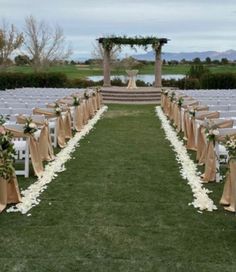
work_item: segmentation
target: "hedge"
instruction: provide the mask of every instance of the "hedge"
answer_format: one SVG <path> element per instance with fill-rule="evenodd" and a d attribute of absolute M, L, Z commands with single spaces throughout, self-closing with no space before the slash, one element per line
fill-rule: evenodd
<path fill-rule="evenodd" d="M 11 73 L 3 72 L 1 73 L 0 74 L 0 90 L 19 88 L 26 87 L 50 87 L 54 88 L 59 87 L 66 87 L 68 83 L 68 80 L 65 74 L 61 73 L 28 73 L 30 74 L 22 73 Z"/>
<path fill-rule="evenodd" d="M 204 89 L 236 89 L 236 74 L 230 73 L 220 73 L 218 74 L 209 74 L 203 75 L 200 81 L 200 87 Z"/>
<path fill-rule="evenodd" d="M 28 73 L 30 74 L 22 73 L 12 73 L 2 72 L 0 75 L 0 90 L 19 88 L 26 87 L 37 87 L 66 88 L 84 88 L 103 85 L 103 80 L 95 82 L 90 80 L 82 79 L 77 79 L 69 80 L 65 74 L 61 73 Z M 172 79 L 170 80 L 163 80 L 163 86 L 170 87 L 175 87 L 181 89 L 236 89 L 236 74 L 228 73 L 216 74 L 204 74 L 200 79 L 187 77 L 183 79 L 177 80 Z M 127 82 L 125 83 L 118 78 L 113 79 L 110 83 L 115 86 L 127 86 Z M 151 85 L 143 81 L 137 80 L 137 86 L 143 86 L 147 87 Z"/>

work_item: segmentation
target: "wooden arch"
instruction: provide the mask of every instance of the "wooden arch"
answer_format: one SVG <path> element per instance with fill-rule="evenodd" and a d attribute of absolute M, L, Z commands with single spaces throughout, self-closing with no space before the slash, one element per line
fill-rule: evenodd
<path fill-rule="evenodd" d="M 168 42 L 168 39 L 164 38 L 148 37 L 125 37 L 111 36 L 109 37 L 101 37 L 97 39 L 100 45 L 101 43 L 104 50 L 103 68 L 104 82 L 103 87 L 107 87 L 111 86 L 110 73 L 110 60 L 111 62 L 110 55 L 111 51 L 114 45 L 118 45 L 120 47 L 124 45 L 128 45 L 132 48 L 135 46 L 139 46 L 144 48 L 146 50 L 150 44 L 155 52 L 155 81 L 154 86 L 158 88 L 162 87 L 162 62 L 161 58 L 162 46 Z"/>

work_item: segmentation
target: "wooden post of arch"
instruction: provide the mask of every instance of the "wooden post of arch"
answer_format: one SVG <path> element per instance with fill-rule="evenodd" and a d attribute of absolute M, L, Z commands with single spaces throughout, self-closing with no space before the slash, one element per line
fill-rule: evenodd
<path fill-rule="evenodd" d="M 162 65 L 161 52 L 162 46 L 160 43 L 159 45 L 156 49 L 155 47 L 155 81 L 154 86 L 158 88 L 162 87 Z"/>
<path fill-rule="evenodd" d="M 104 52 L 103 67 L 103 72 L 104 76 L 103 85 L 105 87 L 109 87 L 111 86 L 110 73 L 110 50 L 106 48 L 104 48 Z"/>

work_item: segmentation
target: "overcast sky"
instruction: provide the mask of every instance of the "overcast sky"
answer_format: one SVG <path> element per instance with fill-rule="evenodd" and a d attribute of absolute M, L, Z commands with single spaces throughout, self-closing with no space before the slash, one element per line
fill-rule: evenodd
<path fill-rule="evenodd" d="M 67 41 L 71 43 L 74 51 L 74 56 L 81 57 L 90 57 L 92 49 L 92 44 L 98 36 L 113 34 L 125 34 L 130 36 L 141 35 L 151 35 L 169 38 L 171 41 L 165 46 L 164 51 L 173 52 L 181 52 L 209 50 L 221 51 L 231 49 L 236 49 L 236 0 L 125 0 L 28 0 L 0 0 L 0 17 L 16 25 L 19 29 L 23 28 L 24 20 L 26 16 L 32 15 L 39 19 L 45 20 L 52 24 L 58 24 L 63 28 Z M 130 52 L 128 48 L 123 51 L 133 54 L 136 52 Z"/>

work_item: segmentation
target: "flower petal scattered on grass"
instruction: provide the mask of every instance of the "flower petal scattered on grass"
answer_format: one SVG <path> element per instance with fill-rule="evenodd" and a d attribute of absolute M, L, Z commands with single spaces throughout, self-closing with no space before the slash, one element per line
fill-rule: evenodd
<path fill-rule="evenodd" d="M 89 120 L 88 124 L 84 126 L 81 132 L 76 133 L 74 137 L 70 140 L 68 142 L 65 148 L 60 151 L 57 155 L 54 161 L 46 165 L 44 172 L 42 177 L 38 179 L 35 183 L 31 185 L 25 190 L 21 192 L 22 196 L 22 202 L 15 205 L 7 209 L 7 212 L 20 212 L 23 214 L 25 214 L 34 207 L 41 203 L 39 198 L 42 192 L 47 189 L 47 185 L 54 179 L 58 176 L 57 172 L 58 173 L 65 171 L 66 169 L 64 165 L 66 162 L 72 158 L 71 156 L 75 149 L 75 148 L 79 146 L 79 141 L 84 137 L 90 132 L 101 117 L 105 111 L 107 111 L 108 107 L 104 106 L 97 112 L 93 119 Z"/>
<path fill-rule="evenodd" d="M 193 194 L 193 198 L 194 198 L 193 202 L 189 204 L 195 206 L 193 207 L 201 211 L 205 210 L 210 211 L 218 210 L 214 204 L 213 200 L 209 198 L 208 194 L 212 192 L 205 188 L 204 188 L 200 178 L 198 175 L 198 170 L 196 164 L 191 160 L 189 156 L 186 148 L 183 142 L 178 137 L 176 132 L 169 122 L 167 118 L 164 114 L 160 106 L 156 107 L 156 113 L 162 123 L 162 128 L 165 130 L 166 138 L 170 141 L 171 145 L 176 153 L 176 159 L 180 166 L 180 173 L 182 177 L 187 180 L 187 184 L 191 187 Z"/>

